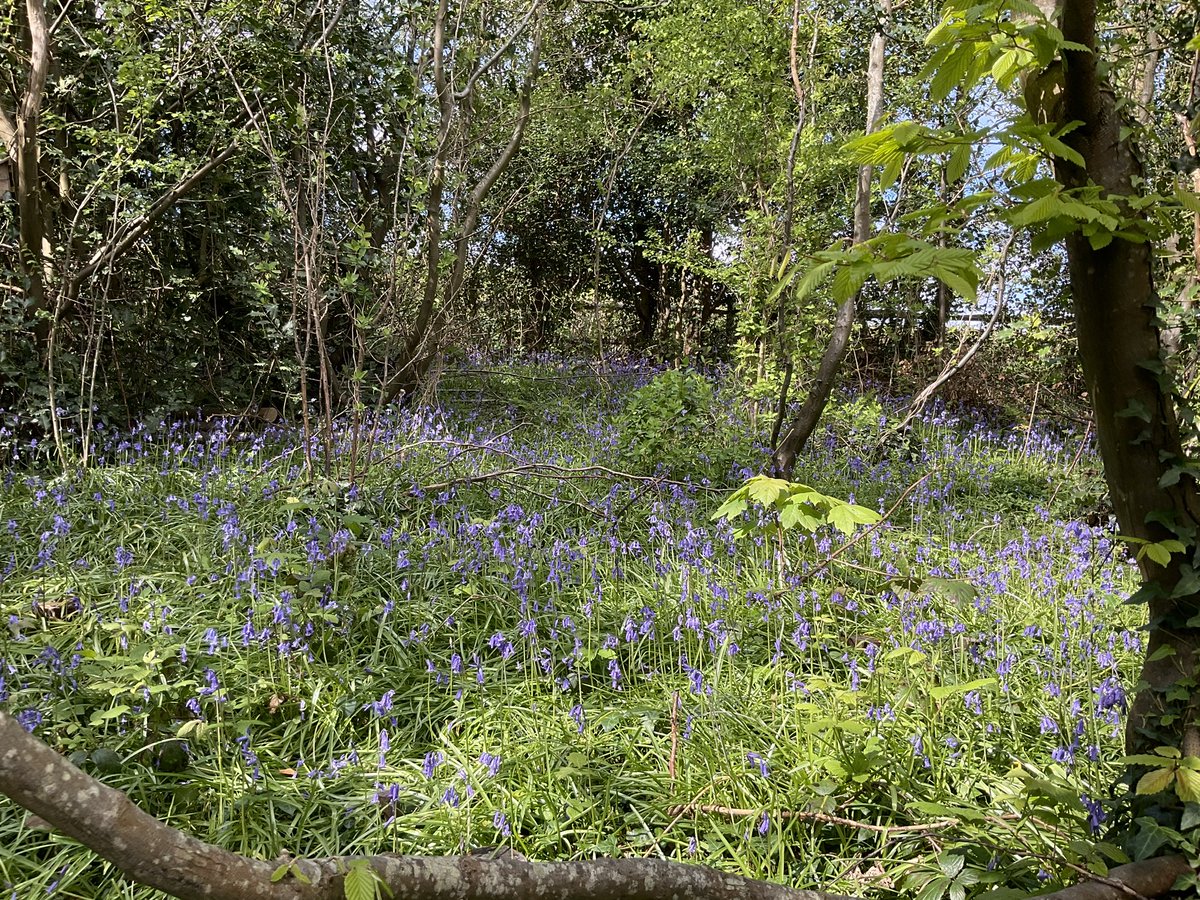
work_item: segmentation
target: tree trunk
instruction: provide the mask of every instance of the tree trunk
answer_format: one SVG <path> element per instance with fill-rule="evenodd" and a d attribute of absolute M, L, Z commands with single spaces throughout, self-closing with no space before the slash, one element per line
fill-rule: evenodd
<path fill-rule="evenodd" d="M 50 38 L 43 0 L 26 0 L 26 29 L 29 40 L 29 68 L 26 88 L 16 105 L 13 119 L 0 106 L 0 137 L 15 165 L 15 184 L 18 209 L 19 256 L 23 275 L 27 314 L 33 317 L 32 326 L 40 351 L 45 353 L 50 333 L 50 251 L 45 195 L 39 169 L 40 160 L 39 131 L 40 115 L 50 63 Z"/>
<path fill-rule="evenodd" d="M 815 429 L 826 406 L 846 354 L 857 315 L 858 293 L 841 303 L 837 311 L 832 333 L 807 399 L 774 452 L 774 466 L 783 478 L 791 478 L 796 457 L 804 447 Z M 867 80 L 867 112 L 865 133 L 870 134 L 876 130 L 882 115 L 883 89 L 886 38 L 881 24 L 872 39 L 869 52 Z M 855 244 L 864 242 L 872 236 L 871 195 L 872 166 L 863 164 L 859 169 L 854 211 L 852 239 Z M 885 17 L 891 14 L 891 0 L 880 0 Z"/>
<path fill-rule="evenodd" d="M 1184 462 L 1174 399 L 1163 380 L 1150 243 L 1117 238 L 1098 250 L 1078 232 L 1066 240 L 1081 362 L 1095 415 L 1098 440 L 1116 516 L 1123 534 L 1154 543 L 1175 537 L 1194 551 L 1200 516 L 1200 499 L 1194 478 L 1178 469 Z M 1096 184 L 1112 197 L 1133 197 L 1141 174 L 1138 160 L 1122 132 L 1125 122 L 1098 68 L 1095 0 L 1064 0 L 1060 26 L 1065 39 L 1093 49 L 1088 52 L 1065 50 L 1063 62 L 1047 69 L 1025 87 L 1031 114 L 1053 124 L 1081 122 L 1065 139 L 1084 158 L 1082 167 L 1061 159 L 1055 160 L 1055 178 L 1068 189 Z M 1181 749 L 1184 755 L 1200 755 L 1200 731 L 1195 723 L 1200 702 L 1195 680 L 1200 650 L 1200 595 L 1182 579 L 1192 571 L 1183 554 L 1176 554 L 1165 568 L 1143 558 L 1140 566 L 1149 599 L 1148 655 L 1127 724 L 1127 747 L 1132 753 L 1163 744 Z M 1125 215 L 1135 221 L 1144 214 L 1127 207 Z"/>
<path fill-rule="evenodd" d="M 472 106 L 475 83 L 512 45 L 533 19 L 541 14 L 542 3 L 538 0 L 499 50 L 492 56 L 476 65 L 460 91 L 456 92 L 446 67 L 449 0 L 439 0 L 434 29 L 433 58 L 434 83 L 439 107 L 439 136 L 427 200 L 426 253 L 426 279 L 420 305 L 405 342 L 395 361 L 395 369 L 382 386 L 383 402 L 388 403 L 403 395 L 411 398 L 423 380 L 440 345 L 450 305 L 462 291 L 470 247 L 487 196 L 520 147 L 531 112 L 531 98 L 538 71 L 541 42 L 541 24 L 535 27 L 529 63 L 521 89 L 518 114 L 509 141 L 460 205 L 461 220 L 454 246 L 454 256 L 448 284 L 443 285 L 441 277 L 444 196 L 447 166 L 457 117 Z"/>

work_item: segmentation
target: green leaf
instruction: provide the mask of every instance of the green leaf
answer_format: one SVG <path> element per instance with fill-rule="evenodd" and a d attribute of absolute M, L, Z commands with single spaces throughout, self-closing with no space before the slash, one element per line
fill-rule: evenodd
<path fill-rule="evenodd" d="M 786 506 L 780 513 L 780 525 L 786 531 L 798 528 L 802 531 L 810 534 L 816 531 L 823 523 L 823 519 L 807 511 L 804 504 L 793 503 Z"/>
<path fill-rule="evenodd" d="M 711 520 L 730 519 L 738 517 L 748 508 L 748 504 L 740 489 L 724 502 L 711 517 Z"/>
<path fill-rule="evenodd" d="M 1197 573 L 1193 567 L 1188 565 L 1182 565 L 1180 571 L 1181 573 L 1180 578 L 1170 595 L 1172 599 L 1198 593 L 1200 593 L 1200 573 Z"/>
<path fill-rule="evenodd" d="M 349 865 L 343 883 L 346 900 L 378 900 L 380 883 L 379 876 L 366 860 L 356 860 Z"/>
<path fill-rule="evenodd" d="M 808 270 L 798 284 L 794 292 L 794 298 L 798 301 L 805 299 L 818 285 L 822 283 L 837 264 L 833 261 L 825 261 Z"/>
<path fill-rule="evenodd" d="M 965 175 L 971 159 L 972 147 L 969 143 L 964 142 L 956 146 L 950 155 L 946 165 L 946 178 L 948 183 L 952 185 L 956 183 Z"/>
<path fill-rule="evenodd" d="M 749 480 L 744 487 L 750 499 L 765 506 L 772 506 L 782 496 L 789 494 L 791 486 L 789 482 L 783 480 L 760 475 Z"/>
<path fill-rule="evenodd" d="M 1145 556 L 1160 566 L 1166 566 L 1170 563 L 1171 552 L 1158 543 L 1148 543 L 1142 547 L 1138 554 L 1139 558 Z"/>
<path fill-rule="evenodd" d="M 1134 754 L 1120 758 L 1120 764 L 1125 765 L 1154 766 L 1161 766 L 1165 760 L 1162 755 L 1142 754 Z"/>
<path fill-rule="evenodd" d="M 1138 781 L 1135 791 L 1136 795 L 1151 795 L 1159 793 L 1167 789 L 1175 778 L 1175 770 L 1171 768 L 1160 768 L 1147 773 Z"/>
<path fill-rule="evenodd" d="M 933 686 L 929 691 L 930 697 L 936 701 L 944 700 L 950 697 L 993 686 L 998 683 L 996 678 L 988 678 L 958 684 Z"/>
<path fill-rule="evenodd" d="M 1010 224 L 1016 228 L 1025 228 L 1062 214 L 1063 210 L 1063 203 L 1058 193 L 1054 191 L 1017 207 L 1014 212 L 1009 215 Z"/>
<path fill-rule="evenodd" d="M 963 869 L 965 862 L 965 856 L 954 854 L 946 854 L 938 859 L 939 866 L 945 875 L 951 878 L 956 878 Z"/>
<path fill-rule="evenodd" d="M 935 62 L 932 58 L 926 72 L 932 72 L 933 77 L 930 83 L 930 98 L 936 102 L 946 99 L 952 90 L 963 82 L 974 61 L 976 49 L 973 42 L 964 41 L 950 46 L 944 57 L 936 62 L 937 67 L 933 68 Z"/>
<path fill-rule="evenodd" d="M 855 296 L 864 284 L 870 272 L 870 268 L 860 263 L 844 266 L 837 271 L 833 280 L 833 294 L 835 301 L 841 303 Z"/>
<path fill-rule="evenodd" d="M 844 534 L 849 535 L 853 533 L 859 525 L 865 525 L 874 524 L 880 521 L 881 517 L 878 513 L 867 508 L 847 503 L 838 503 L 831 508 L 827 516 L 828 520 L 836 529 Z"/>
<path fill-rule="evenodd" d="M 972 584 L 966 581 L 936 577 L 924 578 L 915 593 L 919 596 L 930 594 L 941 596 L 959 605 L 966 605 L 972 603 L 976 598 L 978 593 Z"/>
<path fill-rule="evenodd" d="M 1176 770 L 1176 792 L 1181 801 L 1185 803 L 1200 803 L 1200 773 L 1182 767 Z"/>
<path fill-rule="evenodd" d="M 271 883 L 278 883 L 287 875 L 291 867 L 291 863 L 284 863 L 277 867 L 272 873 L 270 879 Z"/>
<path fill-rule="evenodd" d="M 1181 831 L 1186 832 L 1190 831 L 1200 825 L 1200 803 L 1194 802 L 1189 802 L 1185 806 L 1181 820 L 1180 827 Z"/>
<path fill-rule="evenodd" d="M 1200 194 L 1185 190 L 1181 188 L 1176 188 L 1176 197 L 1184 208 L 1195 214 L 1200 214 Z"/>

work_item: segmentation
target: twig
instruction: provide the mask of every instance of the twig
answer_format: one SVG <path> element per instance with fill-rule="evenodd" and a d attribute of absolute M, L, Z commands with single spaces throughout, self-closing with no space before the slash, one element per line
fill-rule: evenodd
<path fill-rule="evenodd" d="M 847 550 L 860 542 L 887 523 L 893 513 L 911 492 L 935 473 L 928 472 L 908 487 L 884 514 L 879 521 L 864 531 L 854 536 L 854 538 L 832 552 L 826 558 L 817 568 L 808 573 L 808 577 L 813 577 L 826 569 L 839 556 Z"/>
<path fill-rule="evenodd" d="M 909 825 L 889 826 L 866 823 L 822 812 L 797 810 L 781 810 L 776 813 L 780 819 L 797 819 L 823 822 L 857 828 L 878 833 L 922 833 L 940 830 L 944 828 L 961 824 L 960 820 L 952 818 L 940 819 L 926 823 Z M 667 810 L 668 815 L 677 817 L 697 813 L 705 813 L 725 815 L 742 818 L 753 817 L 757 818 L 763 814 L 762 809 L 739 808 L 713 804 L 697 804 L 693 803 L 672 807 Z"/>

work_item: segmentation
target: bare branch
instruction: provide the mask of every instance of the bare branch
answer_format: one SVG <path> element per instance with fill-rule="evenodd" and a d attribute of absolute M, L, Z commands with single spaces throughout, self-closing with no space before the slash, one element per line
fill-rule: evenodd
<path fill-rule="evenodd" d="M 70 276 L 72 281 L 77 284 L 93 274 L 100 268 L 126 252 L 150 227 L 164 213 L 189 192 L 206 176 L 234 155 L 240 145 L 236 137 L 225 148 L 194 171 L 177 182 L 172 188 L 162 195 L 146 210 L 128 222 L 101 247 L 94 253 L 86 264 Z"/>
<path fill-rule="evenodd" d="M 509 51 L 518 37 L 523 33 L 540 9 L 542 5 L 542 0 L 535 0 L 525 15 L 518 23 L 502 45 L 489 57 L 481 62 L 469 76 L 463 88 L 455 93 L 455 100 L 462 102 L 469 98 L 478 79 L 489 70 L 504 55 Z"/>

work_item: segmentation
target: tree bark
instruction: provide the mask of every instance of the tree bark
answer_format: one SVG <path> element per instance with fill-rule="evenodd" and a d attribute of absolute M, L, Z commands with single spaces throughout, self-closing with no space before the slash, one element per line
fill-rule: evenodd
<path fill-rule="evenodd" d="M 1095 414 L 1099 446 L 1116 515 L 1123 534 L 1146 541 L 1181 540 L 1193 554 L 1200 521 L 1200 498 L 1194 478 L 1178 469 L 1184 462 L 1174 397 L 1163 378 L 1150 242 L 1115 238 L 1105 247 L 1095 249 L 1084 235 L 1076 232 L 1067 239 L 1070 279 L 1082 367 Z M 1068 189 L 1098 184 L 1111 198 L 1134 197 L 1142 170 L 1122 130 L 1125 124 L 1115 97 L 1102 80 L 1096 30 L 1096 0 L 1064 0 L 1060 28 L 1066 40 L 1088 47 L 1089 52 L 1064 50 L 1063 59 L 1025 86 L 1030 113 L 1051 124 L 1080 123 L 1065 139 L 1083 157 L 1083 167 L 1058 158 L 1054 166 L 1056 179 Z M 1128 716 L 1126 739 L 1130 753 L 1165 744 L 1180 749 L 1184 755 L 1200 755 L 1199 704 L 1195 679 L 1200 650 L 1200 596 L 1182 584 L 1186 556 L 1177 553 L 1166 567 L 1143 558 L 1139 564 L 1149 599 L 1148 655 L 1141 674 L 1139 691 Z M 1168 692 L 1188 684 L 1184 699 L 1168 700 Z M 1144 214 L 1127 207 L 1125 213 L 1134 226 Z"/>
<path fill-rule="evenodd" d="M 815 429 L 826 406 L 845 357 L 857 315 L 858 293 L 841 303 L 836 313 L 833 330 L 807 399 L 772 455 L 775 469 L 783 478 L 790 478 L 794 469 L 796 456 L 801 452 Z M 876 131 L 882 115 L 886 39 L 882 21 L 871 41 L 868 61 L 866 134 Z M 859 169 L 853 217 L 852 241 L 855 245 L 869 240 L 872 232 L 871 209 L 872 166 L 863 164 Z M 891 16 L 891 0 L 880 0 L 884 17 Z"/>
<path fill-rule="evenodd" d="M 34 317 L 33 330 L 40 349 L 44 354 L 50 332 L 50 252 L 45 194 L 40 175 L 40 149 L 38 133 L 41 109 L 51 60 L 49 30 L 43 0 L 26 0 L 26 28 L 29 39 L 29 71 L 25 92 L 15 103 L 16 109 L 12 118 L 0 107 L 0 136 L 10 157 L 14 161 L 18 215 L 19 256 L 24 277 L 27 314 Z"/>

